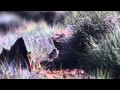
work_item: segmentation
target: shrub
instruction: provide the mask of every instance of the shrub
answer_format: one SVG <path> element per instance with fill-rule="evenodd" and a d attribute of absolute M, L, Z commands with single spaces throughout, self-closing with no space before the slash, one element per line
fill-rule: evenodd
<path fill-rule="evenodd" d="M 112 31 L 118 26 L 119 22 L 117 21 L 118 19 L 117 14 L 116 12 L 98 11 L 77 11 L 73 12 L 73 16 L 72 14 L 69 18 L 66 18 L 65 23 L 65 25 L 70 26 L 73 31 L 74 32 L 75 32 L 73 36 L 74 36 L 71 40 L 72 43 L 74 43 L 72 46 L 74 49 L 80 52 L 85 52 L 86 44 L 90 45 L 88 46 L 93 46 L 90 43 L 91 38 L 93 38 L 95 41 L 95 43 L 99 43 L 104 36 L 105 38 L 105 34 L 110 32 Z"/>

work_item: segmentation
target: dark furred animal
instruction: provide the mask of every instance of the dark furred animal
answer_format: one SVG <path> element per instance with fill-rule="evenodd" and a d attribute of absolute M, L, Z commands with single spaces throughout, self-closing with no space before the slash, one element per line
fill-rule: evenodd
<path fill-rule="evenodd" d="M 63 51 L 64 45 L 65 43 L 64 38 L 65 40 L 65 36 L 62 32 L 62 34 L 59 35 L 59 33 L 56 38 L 53 37 L 52 39 L 55 46 L 60 52 Z"/>
<path fill-rule="evenodd" d="M 59 53 L 58 50 L 54 49 L 48 56 L 49 59 L 52 60 L 56 59 L 57 58 Z"/>

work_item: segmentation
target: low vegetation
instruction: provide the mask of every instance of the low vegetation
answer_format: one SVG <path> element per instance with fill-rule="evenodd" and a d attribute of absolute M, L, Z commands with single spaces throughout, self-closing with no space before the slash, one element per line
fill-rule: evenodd
<path fill-rule="evenodd" d="M 63 23 L 53 24 L 53 26 L 49 26 L 46 22 L 42 21 L 38 23 L 34 22 L 24 22 L 24 25 L 18 28 L 16 28 L 14 33 L 11 31 L 7 32 L 7 34 L 1 36 L 0 50 L 2 51 L 3 48 L 10 50 L 10 47 L 14 45 L 15 41 L 19 38 L 22 37 L 25 43 L 26 48 L 28 52 L 28 58 L 30 63 L 31 71 L 25 69 L 14 67 L 10 65 L 7 64 L 7 62 L 3 63 L 0 67 L 0 78 L 3 79 L 115 79 L 119 79 L 120 77 L 120 31 L 119 12 L 115 11 L 72 11 L 70 15 L 71 16 L 66 17 Z M 56 59 L 52 58 L 50 60 L 49 55 L 55 48 L 59 51 L 59 55 Z M 63 35 L 63 37 L 60 36 Z"/>

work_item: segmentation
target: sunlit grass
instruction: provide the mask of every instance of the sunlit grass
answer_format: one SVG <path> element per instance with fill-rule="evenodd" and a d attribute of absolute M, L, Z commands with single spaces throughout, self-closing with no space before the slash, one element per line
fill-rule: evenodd
<path fill-rule="evenodd" d="M 88 73 L 88 77 L 90 77 L 87 79 L 113 79 L 111 76 L 111 72 L 107 70 L 102 69 L 98 69 L 98 68 L 92 72 L 91 71 L 89 75 Z"/>

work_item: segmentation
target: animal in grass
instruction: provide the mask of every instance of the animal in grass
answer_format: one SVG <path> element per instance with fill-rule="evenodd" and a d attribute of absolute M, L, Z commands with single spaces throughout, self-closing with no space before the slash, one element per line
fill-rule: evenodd
<path fill-rule="evenodd" d="M 54 45 L 61 53 L 63 51 L 65 42 L 65 36 L 62 32 L 62 34 L 57 34 L 56 36 L 58 37 L 54 37 L 52 38 L 53 40 Z"/>
<path fill-rule="evenodd" d="M 53 51 L 49 54 L 48 55 L 49 60 L 52 61 L 58 58 L 59 54 L 59 51 L 57 49 L 53 49 Z"/>

